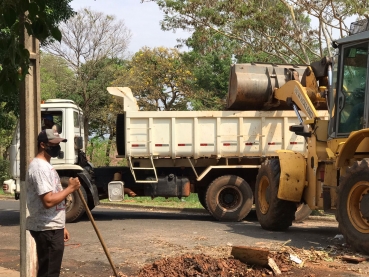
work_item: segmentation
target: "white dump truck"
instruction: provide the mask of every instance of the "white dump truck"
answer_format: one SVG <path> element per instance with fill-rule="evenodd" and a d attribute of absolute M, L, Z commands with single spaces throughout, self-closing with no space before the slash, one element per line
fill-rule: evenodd
<path fill-rule="evenodd" d="M 306 149 L 305 138 L 289 131 L 289 127 L 301 123 L 294 110 L 286 110 L 277 103 L 268 103 L 268 110 L 224 111 L 140 111 L 135 98 L 129 88 L 109 87 L 108 92 L 113 95 L 123 107 L 124 112 L 118 115 L 116 124 L 118 157 L 127 159 L 128 167 L 103 167 L 95 168 L 87 162 L 83 150 L 83 112 L 72 100 L 55 99 L 47 100 L 41 107 L 42 118 L 45 114 L 52 115 L 55 123 L 59 125 L 61 136 L 67 138 L 68 142 L 62 145 L 61 155 L 51 161 L 61 177 L 62 184 L 65 186 L 69 177 L 79 176 L 82 184 L 82 190 L 91 209 L 99 204 L 99 199 L 109 199 L 113 201 L 123 200 L 125 189 L 138 196 L 165 197 L 186 197 L 193 193 L 197 193 L 201 203 L 215 219 L 223 221 L 239 221 L 246 217 L 252 208 L 255 182 L 259 167 L 267 159 L 277 156 L 276 151 L 282 149 L 304 153 Z M 231 70 L 231 76 L 249 88 L 254 95 L 239 95 L 230 88 L 229 101 L 229 108 L 234 108 L 235 103 L 246 102 L 256 109 L 259 102 L 268 102 L 270 91 L 291 79 L 302 76 L 306 67 L 299 67 L 287 65 L 253 64 L 234 65 Z M 15 134 L 11 149 L 12 173 L 13 179 L 5 182 L 3 186 L 4 191 L 19 196 L 19 129 Z M 67 198 L 67 222 L 76 221 L 84 212 L 84 208 L 76 193 Z M 323 118 L 328 116 L 327 110 L 321 110 L 319 115 Z M 254 98 L 258 95 L 260 100 Z"/>

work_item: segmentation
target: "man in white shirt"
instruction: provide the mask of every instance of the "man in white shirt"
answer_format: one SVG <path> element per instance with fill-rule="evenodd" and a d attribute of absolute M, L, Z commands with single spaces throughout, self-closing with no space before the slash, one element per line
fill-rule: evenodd
<path fill-rule="evenodd" d="M 26 178 L 27 186 L 27 205 L 29 210 L 29 214 L 26 225 L 36 243 L 38 262 L 39 267 L 37 277 L 59 277 L 64 249 L 64 242 L 69 240 L 70 236 L 65 226 L 65 198 L 71 193 L 79 189 L 80 185 L 78 177 L 69 179 L 68 187 L 63 190 L 58 173 L 56 171 L 50 163 L 51 157 L 58 157 L 60 150 L 60 142 L 68 141 L 60 136 L 54 129 L 44 129 L 38 136 L 38 153 L 29 166 Z"/>

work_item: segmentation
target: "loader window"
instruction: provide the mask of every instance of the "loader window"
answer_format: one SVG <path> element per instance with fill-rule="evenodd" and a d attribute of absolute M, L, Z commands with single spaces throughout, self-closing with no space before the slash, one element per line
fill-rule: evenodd
<path fill-rule="evenodd" d="M 341 86 L 337 104 L 339 114 L 338 133 L 347 133 L 361 129 L 363 125 L 365 94 L 367 78 L 368 43 L 357 45 L 345 48 L 343 54 L 343 61 L 341 74 L 342 78 Z"/>

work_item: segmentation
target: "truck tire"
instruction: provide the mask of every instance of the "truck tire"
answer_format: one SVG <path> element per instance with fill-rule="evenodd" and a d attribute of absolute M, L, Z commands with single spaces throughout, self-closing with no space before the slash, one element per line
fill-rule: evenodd
<path fill-rule="evenodd" d="M 355 250 L 369 254 L 369 170 L 368 159 L 363 159 L 365 160 L 355 162 L 352 167 L 347 168 L 345 175 L 340 178 L 338 189 L 337 205 L 336 218 L 339 224 L 339 229 L 349 245 L 353 247 Z"/>
<path fill-rule="evenodd" d="M 297 205 L 297 209 L 295 213 L 295 222 L 300 222 L 305 220 L 305 219 L 309 217 L 312 212 L 312 211 L 308 205 L 304 203 L 301 203 Z"/>
<path fill-rule="evenodd" d="M 251 209 L 253 204 L 253 194 L 251 188 L 247 182 L 240 177 L 233 175 L 225 175 L 214 180 L 209 186 L 206 192 L 205 200 L 208 212 L 219 221 L 240 221 L 247 216 Z"/>
<path fill-rule="evenodd" d="M 258 220 L 262 228 L 268 230 L 279 231 L 286 230 L 290 226 L 295 218 L 295 214 L 297 207 L 296 203 L 294 202 L 278 199 L 277 197 L 279 185 L 280 173 L 280 164 L 278 159 L 272 159 L 264 162 L 260 168 L 256 179 L 255 196 L 255 207 Z"/>
<path fill-rule="evenodd" d="M 66 222 L 69 223 L 77 221 L 85 212 L 85 208 L 79 196 L 77 191 L 76 191 L 71 194 L 68 195 L 66 199 Z M 65 176 L 60 178 L 63 188 L 67 187 L 68 186 L 69 178 L 71 177 L 65 177 Z M 85 190 L 81 185 L 80 189 L 85 200 L 87 203 L 87 195 Z"/>
<path fill-rule="evenodd" d="M 124 122 L 125 124 L 125 118 L 124 114 L 118 114 L 116 120 L 116 144 L 118 155 L 125 155 L 125 127 Z"/>

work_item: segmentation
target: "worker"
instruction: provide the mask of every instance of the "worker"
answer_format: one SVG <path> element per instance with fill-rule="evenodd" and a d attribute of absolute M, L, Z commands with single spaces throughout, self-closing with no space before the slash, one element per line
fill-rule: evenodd
<path fill-rule="evenodd" d="M 79 189 L 80 183 L 78 178 L 70 178 L 67 187 L 63 190 L 58 173 L 56 171 L 50 163 L 51 158 L 59 156 L 60 148 L 60 142 L 66 142 L 67 140 L 60 137 L 58 133 L 51 129 L 44 129 L 38 136 L 38 152 L 36 156 L 30 163 L 26 177 L 27 187 L 27 204 L 29 211 L 29 215 L 26 221 L 26 227 L 30 232 L 36 243 L 36 248 L 38 260 L 38 270 L 37 277 L 56 277 L 60 275 L 61 264 L 64 251 L 64 242 L 68 241 L 70 237 L 69 233 L 65 227 L 65 198 L 70 194 Z"/>
<path fill-rule="evenodd" d="M 60 133 L 62 132 L 61 128 L 59 124 L 55 124 L 53 120 L 53 116 L 50 114 L 45 114 L 43 117 L 43 125 L 44 125 L 42 129 L 52 129 L 57 132 Z"/>

